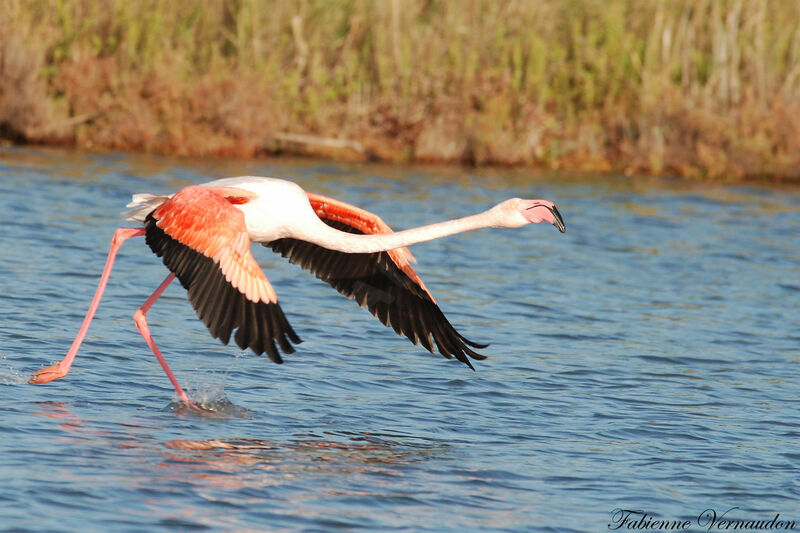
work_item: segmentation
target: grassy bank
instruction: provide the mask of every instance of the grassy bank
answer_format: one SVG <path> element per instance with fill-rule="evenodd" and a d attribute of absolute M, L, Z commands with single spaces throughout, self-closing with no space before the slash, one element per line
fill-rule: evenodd
<path fill-rule="evenodd" d="M 242 0 L 4 0 L 0 14 L 0 136 L 20 142 L 66 143 L 79 146 L 198 155 L 209 154 L 247 156 L 276 152 L 309 153 L 344 158 L 535 165 L 554 168 L 678 174 L 690 177 L 735 180 L 749 177 L 800 178 L 800 3 L 793 0 L 554 0 L 550 1 L 438 0 L 309 0 L 298 2 Z"/>

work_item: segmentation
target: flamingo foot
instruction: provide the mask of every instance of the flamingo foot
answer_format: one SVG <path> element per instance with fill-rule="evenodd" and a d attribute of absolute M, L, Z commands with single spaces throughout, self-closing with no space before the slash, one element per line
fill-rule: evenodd
<path fill-rule="evenodd" d="M 194 401 L 188 400 L 182 400 L 183 405 L 190 410 L 192 410 L 200 412 L 204 412 L 207 411 L 193 402 Z"/>
<path fill-rule="evenodd" d="M 181 414 L 191 413 L 204 415 L 215 414 L 214 411 L 205 407 L 200 404 L 196 403 L 187 397 L 185 400 L 180 398 L 172 402 L 169 407 L 175 412 Z"/>
<path fill-rule="evenodd" d="M 65 369 L 60 366 L 60 364 L 55 364 L 39 370 L 32 375 L 28 382 L 30 384 L 44 384 L 63 377 L 67 375 L 69 369 Z"/>

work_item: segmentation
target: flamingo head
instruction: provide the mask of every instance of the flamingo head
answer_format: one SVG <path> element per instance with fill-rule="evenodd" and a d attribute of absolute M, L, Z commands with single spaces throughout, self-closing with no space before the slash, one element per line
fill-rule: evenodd
<path fill-rule="evenodd" d="M 536 223 L 547 222 L 555 226 L 563 234 L 566 230 L 563 219 L 555 205 L 550 201 L 538 199 L 525 199 L 513 198 L 499 204 L 490 211 L 494 211 L 499 220 L 497 225 L 501 227 L 515 228 L 531 223 Z"/>

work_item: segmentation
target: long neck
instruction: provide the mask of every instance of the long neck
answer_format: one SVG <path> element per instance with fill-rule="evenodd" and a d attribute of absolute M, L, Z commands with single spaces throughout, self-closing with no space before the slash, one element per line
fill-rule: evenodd
<path fill-rule="evenodd" d="M 337 230 L 321 222 L 312 232 L 305 232 L 297 237 L 329 249 L 351 253 L 371 253 L 400 248 L 471 230 L 495 226 L 495 218 L 489 210 L 483 213 L 388 234 L 358 235 Z"/>

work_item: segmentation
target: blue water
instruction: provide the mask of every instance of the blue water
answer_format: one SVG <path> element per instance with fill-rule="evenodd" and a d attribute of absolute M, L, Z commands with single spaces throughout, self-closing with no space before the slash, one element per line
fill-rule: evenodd
<path fill-rule="evenodd" d="M 705 531 L 697 517 L 707 509 L 739 519 L 795 519 L 800 530 L 800 309 L 800 189 L 691 185 L 679 181 L 506 171 L 338 165 L 316 161 L 205 161 L 2 148 L 0 158 L 0 531 L 337 531 L 589 531 L 628 530 L 614 509 L 640 510 L 663 520 L 691 520 L 690 531 Z M 419 272 L 454 325 L 469 338 L 492 343 L 476 372 L 416 347 L 320 281 L 258 245 L 253 250 L 278 293 L 287 316 L 304 341 L 282 367 L 212 339 L 193 312 L 179 284 L 173 284 L 148 315 L 153 334 L 182 383 L 212 411 L 201 416 L 179 409 L 171 386 L 132 323 L 132 314 L 167 274 L 140 238 L 123 245 L 104 300 L 69 376 L 41 387 L 25 383 L 30 373 L 64 356 L 89 304 L 113 233 L 132 192 L 164 193 L 211 178 L 246 174 L 280 176 L 379 213 L 392 227 L 405 228 L 473 213 L 511 196 L 549 198 L 557 203 L 567 223 L 566 235 L 545 224 L 513 230 L 484 230 L 414 246 Z"/>

